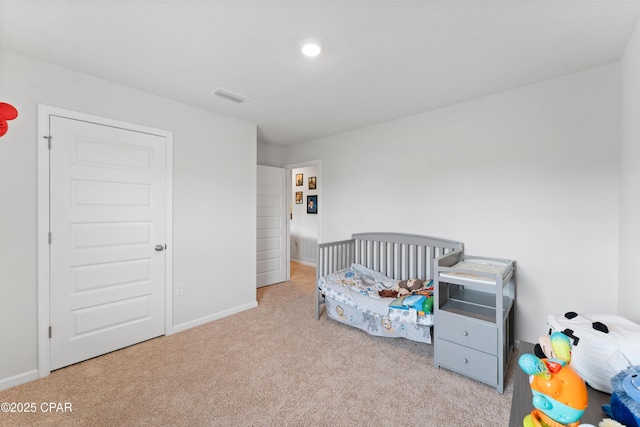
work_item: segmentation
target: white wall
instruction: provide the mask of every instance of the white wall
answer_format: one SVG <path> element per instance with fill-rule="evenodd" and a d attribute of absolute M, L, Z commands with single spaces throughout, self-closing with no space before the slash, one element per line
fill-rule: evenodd
<path fill-rule="evenodd" d="M 283 148 L 281 147 L 271 145 L 262 143 L 257 143 L 257 160 L 259 165 L 269 166 L 276 167 L 283 167 Z"/>
<path fill-rule="evenodd" d="M 518 290 L 516 331 L 517 339 L 533 341 L 546 332 L 546 316 L 572 310 L 585 313 L 616 312 L 618 303 L 618 174 L 620 127 L 620 64 L 612 64 L 421 114 L 289 147 L 285 153 L 285 164 L 317 159 L 322 160 L 321 242 L 348 238 L 352 233 L 370 231 L 395 231 L 430 235 L 463 241 L 469 254 L 513 259 L 517 261 Z"/>
<path fill-rule="evenodd" d="M 13 104 L 19 111 L 19 117 L 9 123 L 9 132 L 0 139 L 0 328 L 0 389 L 24 381 L 37 368 L 36 303 L 36 157 L 37 109 L 38 103 L 172 131 L 174 135 L 174 215 L 173 282 L 184 284 L 184 296 L 174 297 L 173 332 L 256 305 L 255 236 L 256 188 L 256 125 L 225 117 L 8 52 L 0 50 L 0 101 Z"/>
<path fill-rule="evenodd" d="M 622 116 L 621 125 L 622 133 L 620 175 L 621 184 L 620 197 L 620 264 L 619 309 L 621 314 L 636 322 L 640 322 L 640 311 L 637 306 L 640 299 L 640 281 L 636 267 L 637 260 L 640 256 L 640 199 L 640 167 L 638 163 L 640 156 L 640 22 L 636 27 L 621 60 L 621 94 Z"/>
<path fill-rule="evenodd" d="M 318 218 L 318 214 L 311 214 L 307 213 L 307 196 L 313 195 L 318 196 L 320 181 L 318 177 L 318 167 L 315 165 L 291 169 L 292 192 L 291 197 L 292 202 L 291 209 L 292 216 L 290 222 L 290 239 L 291 259 L 300 261 L 311 264 L 315 264 L 317 256 Z M 316 189 L 309 189 L 309 177 L 316 177 Z M 303 174 L 303 181 L 301 186 L 296 186 L 296 174 Z M 296 192 L 302 192 L 302 203 L 296 204 Z M 321 202 L 319 196 L 317 199 L 319 205 Z"/>

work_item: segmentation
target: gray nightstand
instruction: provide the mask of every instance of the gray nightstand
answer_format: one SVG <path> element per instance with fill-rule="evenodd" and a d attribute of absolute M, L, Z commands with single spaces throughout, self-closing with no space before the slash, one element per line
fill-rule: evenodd
<path fill-rule="evenodd" d="M 504 372 L 514 346 L 515 261 L 509 260 L 469 256 L 458 250 L 437 258 L 435 265 L 434 278 L 434 338 L 434 359 L 436 367 L 443 367 L 493 386 L 502 394 L 504 389 Z"/>

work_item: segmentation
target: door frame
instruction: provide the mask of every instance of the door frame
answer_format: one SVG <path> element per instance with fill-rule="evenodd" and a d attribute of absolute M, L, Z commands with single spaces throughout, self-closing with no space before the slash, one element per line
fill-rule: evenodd
<path fill-rule="evenodd" d="M 38 377 L 48 376 L 50 372 L 50 341 L 49 337 L 50 315 L 50 285 L 50 250 L 49 246 L 50 198 L 50 172 L 48 138 L 50 131 L 49 116 L 56 116 L 160 136 L 165 138 L 166 144 L 166 218 L 165 307 L 165 328 L 164 336 L 172 334 L 173 288 L 173 179 L 173 133 L 168 131 L 55 107 L 38 104 L 37 165 L 37 333 L 38 355 Z"/>
<path fill-rule="evenodd" d="M 287 170 L 288 206 L 292 203 L 293 193 L 294 190 L 292 176 L 292 170 L 295 169 L 310 166 L 317 166 L 317 182 L 322 183 L 321 170 L 321 159 L 313 160 L 288 164 L 283 167 Z M 323 209 L 319 209 L 317 215 L 318 219 L 317 238 L 319 244 L 321 241 L 321 235 L 322 213 Z M 324 200 L 322 196 L 322 190 L 323 186 L 319 185 L 317 189 L 318 199 L 320 200 L 319 205 Z M 290 237 L 287 242 L 289 257 L 289 263 L 290 261 Z M 288 231 L 290 234 L 290 221 L 288 221 Z"/>

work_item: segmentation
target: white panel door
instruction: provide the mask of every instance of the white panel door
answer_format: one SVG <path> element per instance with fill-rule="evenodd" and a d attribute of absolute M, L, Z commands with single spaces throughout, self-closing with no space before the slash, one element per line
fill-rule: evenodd
<path fill-rule="evenodd" d="M 287 247 L 287 202 L 286 173 L 285 169 L 258 165 L 257 174 L 257 287 L 264 286 L 289 280 L 289 267 Z"/>
<path fill-rule="evenodd" d="M 50 256 L 51 272 L 50 285 L 51 307 L 50 369 L 56 369 L 161 335 L 165 334 L 165 272 L 166 139 L 161 136 L 50 115 L 50 229 L 51 233 Z"/>

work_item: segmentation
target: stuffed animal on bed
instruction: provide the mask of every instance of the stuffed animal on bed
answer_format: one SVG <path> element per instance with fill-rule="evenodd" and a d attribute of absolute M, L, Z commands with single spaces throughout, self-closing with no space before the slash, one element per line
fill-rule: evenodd
<path fill-rule="evenodd" d="M 398 291 L 398 297 L 410 294 L 414 291 L 421 289 L 424 285 L 423 281 L 419 279 L 409 279 L 407 280 L 403 280 L 399 282 L 394 286 L 394 290 Z"/>

